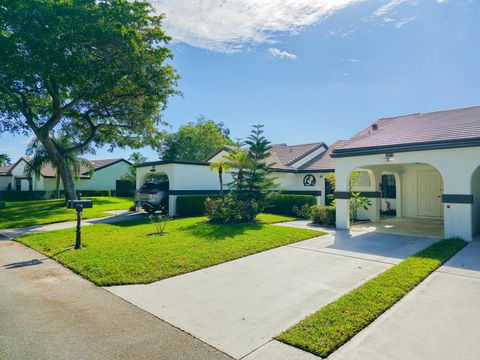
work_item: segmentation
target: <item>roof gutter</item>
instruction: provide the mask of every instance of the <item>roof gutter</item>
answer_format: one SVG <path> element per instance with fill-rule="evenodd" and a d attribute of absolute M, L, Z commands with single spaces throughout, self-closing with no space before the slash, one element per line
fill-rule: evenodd
<path fill-rule="evenodd" d="M 348 149 L 336 149 L 333 151 L 331 156 L 335 158 L 380 154 L 388 152 L 396 153 L 400 152 L 421 151 L 432 150 L 456 148 L 473 147 L 480 146 L 480 138 L 473 139 L 452 140 L 432 142 L 389 145 L 370 147 L 363 147 Z"/>

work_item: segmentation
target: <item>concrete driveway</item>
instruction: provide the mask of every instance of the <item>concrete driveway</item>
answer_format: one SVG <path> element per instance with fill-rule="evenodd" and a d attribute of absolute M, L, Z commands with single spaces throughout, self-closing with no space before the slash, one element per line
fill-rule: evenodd
<path fill-rule="evenodd" d="M 466 360 L 480 359 L 480 240 L 471 243 L 378 319 L 328 358 L 334 360 L 381 360 L 385 359 L 412 360 L 422 360 L 426 359 L 445 360 L 459 359 Z"/>
<path fill-rule="evenodd" d="M 146 285 L 119 286 L 107 288 L 111 292 L 219 349 L 237 359 L 247 356 L 251 359 L 263 359 L 267 358 L 280 359 L 310 357 L 304 354 L 286 355 L 292 348 L 273 342 L 272 338 L 298 321 L 406 257 L 433 243 L 435 239 L 386 234 L 340 231 L 334 233 L 257 254 L 209 268 Z"/>

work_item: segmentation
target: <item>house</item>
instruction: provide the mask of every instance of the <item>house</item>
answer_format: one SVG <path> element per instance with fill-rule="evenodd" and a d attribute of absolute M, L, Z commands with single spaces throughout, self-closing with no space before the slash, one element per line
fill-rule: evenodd
<path fill-rule="evenodd" d="M 324 174 L 334 171 L 334 160 L 330 156 L 333 149 L 342 143 L 338 142 L 329 148 L 324 142 L 295 145 L 279 144 L 272 146 L 271 155 L 266 163 L 273 163 L 274 175 L 277 186 L 275 190 L 287 194 L 298 194 L 315 195 L 318 204 L 324 204 L 329 200 L 325 197 L 330 191 L 329 185 L 325 180 Z M 228 148 L 222 148 L 203 162 L 181 161 L 157 161 L 144 163 L 137 166 L 137 190 L 146 182 L 156 177 L 168 178 L 169 186 L 169 212 L 172 216 L 176 214 L 176 200 L 178 196 L 193 195 L 211 195 L 220 193 L 218 175 L 210 167 L 210 163 L 217 161 L 227 154 Z M 224 176 L 224 184 L 227 184 L 233 180 L 231 174 L 227 172 Z"/>
<path fill-rule="evenodd" d="M 30 163 L 31 159 L 27 157 L 22 157 L 16 162 L 10 165 L 0 167 L 0 191 L 9 189 L 17 191 L 54 191 L 56 188 L 56 171 L 51 165 L 47 164 L 43 166 L 39 176 L 29 176 L 26 171 L 26 166 Z M 90 161 L 92 169 L 83 168 L 79 178 L 76 182 L 77 190 L 116 190 L 116 180 L 118 180 L 127 173 L 131 165 L 126 159 L 116 159 L 94 160 Z"/>
<path fill-rule="evenodd" d="M 445 238 L 459 237 L 466 240 L 472 240 L 474 234 L 480 233 L 480 106 L 466 108 L 428 113 L 423 113 L 380 119 L 334 149 L 331 156 L 335 159 L 336 185 L 335 193 L 337 213 L 337 228 L 346 229 L 350 228 L 349 200 L 351 196 L 350 177 L 354 171 L 360 171 L 365 175 L 358 189 L 371 200 L 372 206 L 361 215 L 373 222 L 380 222 L 381 200 L 385 187 L 382 181 L 387 175 L 390 188 L 393 192 L 397 218 L 419 219 L 425 227 L 438 223 L 442 226 Z"/>

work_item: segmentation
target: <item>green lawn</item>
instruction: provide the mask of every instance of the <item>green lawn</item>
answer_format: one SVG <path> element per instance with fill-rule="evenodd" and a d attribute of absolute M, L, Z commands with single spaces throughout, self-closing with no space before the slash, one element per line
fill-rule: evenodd
<path fill-rule="evenodd" d="M 16 239 L 42 253 L 55 259 L 100 286 L 142 283 L 147 283 L 200 269 L 280 246 L 318 236 L 324 234 L 317 231 L 282 227 L 262 223 L 246 224 L 210 224 L 203 218 L 187 218 L 172 220 L 166 227 L 167 236 L 148 236 L 154 229 L 146 218 L 111 224 L 102 224 L 84 227 L 82 231 L 84 248 L 75 251 L 71 249 L 75 236 L 75 229 L 70 229 L 30 235 Z"/>
<path fill-rule="evenodd" d="M 280 335 L 278 340 L 325 358 L 363 329 L 403 297 L 435 270 L 465 246 L 466 242 L 459 240 L 444 240 L 434 244 L 410 257 L 333 302 L 320 309 Z"/>
<path fill-rule="evenodd" d="M 76 212 L 72 209 L 66 209 L 65 204 L 63 199 L 55 199 L 51 200 L 15 201 L 6 201 L 6 208 L 0 210 L 0 229 L 23 227 L 74 220 L 76 219 Z M 86 209 L 83 213 L 83 218 L 88 219 L 109 216 L 105 211 L 110 210 L 127 210 L 133 203 L 133 198 L 101 197 L 90 197 L 84 199 L 89 199 L 93 200 L 93 209 Z"/>
<path fill-rule="evenodd" d="M 285 222 L 297 220 L 297 218 L 288 216 L 272 214 L 263 213 L 258 215 L 257 216 L 257 221 L 270 224 L 275 223 Z"/>

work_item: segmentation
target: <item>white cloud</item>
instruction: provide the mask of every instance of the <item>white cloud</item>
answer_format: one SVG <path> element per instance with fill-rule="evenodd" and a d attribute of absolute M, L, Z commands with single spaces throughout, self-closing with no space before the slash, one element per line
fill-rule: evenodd
<path fill-rule="evenodd" d="M 398 21 L 394 23 L 395 28 L 401 28 L 407 24 L 417 19 L 415 18 L 417 17 L 413 16 L 411 17 L 403 18 Z"/>
<path fill-rule="evenodd" d="M 391 12 L 392 10 L 401 5 L 405 3 L 417 4 L 418 0 L 391 0 L 386 4 L 377 9 L 374 13 L 374 16 L 384 16 Z"/>
<path fill-rule="evenodd" d="M 268 51 L 273 57 L 284 59 L 288 59 L 292 60 L 297 59 L 297 55 L 284 51 L 281 50 L 277 48 L 269 48 Z"/>
<path fill-rule="evenodd" d="M 359 64 L 360 62 L 360 60 L 355 58 L 346 58 L 348 59 L 343 59 L 344 62 L 348 62 L 352 64 Z"/>
<path fill-rule="evenodd" d="M 180 41 L 197 47 L 225 52 L 235 52 L 251 44 L 268 43 L 275 43 L 275 36 L 279 33 L 295 34 L 304 27 L 317 23 L 330 15 L 347 7 L 367 0 L 246 0 L 150 0 L 159 13 L 165 13 L 166 17 L 164 23 L 167 32 L 176 41 Z"/>

